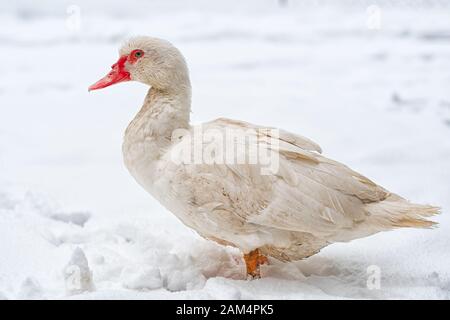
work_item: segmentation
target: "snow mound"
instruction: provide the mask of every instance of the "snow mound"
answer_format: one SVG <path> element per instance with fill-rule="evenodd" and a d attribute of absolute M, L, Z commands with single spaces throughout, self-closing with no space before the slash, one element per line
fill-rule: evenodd
<path fill-rule="evenodd" d="M 121 282 L 125 289 L 126 288 L 136 290 L 152 290 L 161 288 L 163 285 L 163 280 L 160 272 L 158 268 L 148 267 L 143 267 L 139 268 L 133 267 L 127 267 L 122 270 L 121 276 Z"/>
<path fill-rule="evenodd" d="M 68 295 L 73 295 L 95 290 L 92 272 L 89 267 L 88 261 L 82 249 L 76 248 L 73 253 L 69 262 L 64 270 L 64 278 L 66 286 L 66 291 Z"/>
<path fill-rule="evenodd" d="M 19 299 L 32 300 L 41 299 L 42 297 L 42 289 L 40 285 L 36 280 L 31 278 L 26 278 L 23 282 L 20 287 L 20 290 L 18 294 Z"/>

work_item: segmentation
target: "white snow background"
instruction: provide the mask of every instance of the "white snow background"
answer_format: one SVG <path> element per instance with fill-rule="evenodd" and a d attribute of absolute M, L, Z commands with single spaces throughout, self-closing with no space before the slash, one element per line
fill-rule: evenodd
<path fill-rule="evenodd" d="M 287 6 L 280 6 L 275 0 L 251 1 L 88 1 L 1 1 L 0 9 L 0 299 L 157 299 L 312 299 L 331 298 L 396 299 L 415 298 L 448 299 L 450 294 L 450 5 L 445 1 L 340 1 L 289 0 Z M 198 123 L 223 116 L 281 128 L 307 136 L 322 145 L 325 155 L 344 163 L 385 187 L 415 202 L 442 206 L 443 214 L 437 217 L 439 228 L 431 230 L 397 230 L 346 243 L 333 244 L 309 259 L 289 264 L 275 263 L 263 269 L 264 279 L 244 281 L 244 265 L 239 252 L 204 240 L 183 225 L 136 184 L 122 164 L 121 143 L 124 129 L 140 107 L 147 89 L 139 83 L 126 83 L 88 94 L 87 87 L 107 73 L 118 57 L 117 48 L 128 36 L 141 34 L 166 38 L 180 48 L 189 63 L 193 87 L 193 121 Z M 366 284 L 380 272 L 380 288 Z M 374 9 L 382 15 L 374 18 Z"/>

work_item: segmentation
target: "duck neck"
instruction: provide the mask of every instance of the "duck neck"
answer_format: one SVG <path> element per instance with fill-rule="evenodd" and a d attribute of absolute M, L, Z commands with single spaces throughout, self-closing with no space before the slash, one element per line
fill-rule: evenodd
<path fill-rule="evenodd" d="M 166 91 L 154 88 L 149 89 L 141 109 L 135 118 L 145 127 L 152 130 L 151 131 L 155 137 L 166 139 L 166 138 L 170 139 L 172 134 L 173 130 L 180 128 L 188 128 L 190 119 L 191 103 L 191 90 L 189 85 L 176 91 Z M 139 121 L 140 117 L 145 122 Z"/>
<path fill-rule="evenodd" d="M 123 148 L 126 162 L 134 158 L 138 158 L 145 155 L 146 161 L 160 157 L 171 143 L 172 134 L 174 130 L 184 128 L 189 128 L 191 101 L 191 90 L 190 85 L 179 86 L 176 91 L 166 91 L 155 88 L 151 88 L 145 98 L 142 108 L 131 122 L 126 130 Z"/>

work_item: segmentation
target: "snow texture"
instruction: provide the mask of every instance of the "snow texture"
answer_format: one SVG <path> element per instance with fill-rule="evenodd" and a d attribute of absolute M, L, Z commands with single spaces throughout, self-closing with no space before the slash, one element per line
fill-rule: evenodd
<path fill-rule="evenodd" d="M 348 298 L 369 299 L 450 299 L 450 74 L 450 7 L 444 1 L 339 1 L 279 1 L 272 0 L 256 1 L 147 1 L 129 0 L 125 7 L 121 1 L 41 1 L 37 3 L 24 0 L 0 4 L 0 192 L 0 299 L 343 299 Z M 245 267 L 238 250 L 206 241 L 183 225 L 138 186 L 123 166 L 120 149 L 124 129 L 139 108 L 147 89 L 139 83 L 121 84 L 98 92 L 88 93 L 87 87 L 104 75 L 117 59 L 117 48 L 126 37 L 138 34 L 153 35 L 171 40 L 184 54 L 190 66 L 193 88 L 193 121 L 197 123 L 220 117 L 227 117 L 281 128 L 307 136 L 321 145 L 325 155 L 344 163 L 389 189 L 415 202 L 442 206 L 443 214 L 436 218 L 440 227 L 432 230 L 397 230 L 346 243 L 333 244 L 308 260 L 285 264 L 274 261 L 263 269 L 263 279 L 245 281 Z"/>

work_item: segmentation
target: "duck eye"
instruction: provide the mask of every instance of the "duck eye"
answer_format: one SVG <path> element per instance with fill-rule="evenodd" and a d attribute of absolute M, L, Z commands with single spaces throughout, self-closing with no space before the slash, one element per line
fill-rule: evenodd
<path fill-rule="evenodd" d="M 139 50 L 140 51 L 136 51 L 134 54 L 135 57 L 138 58 L 142 56 L 143 54 L 143 52 Z"/>

